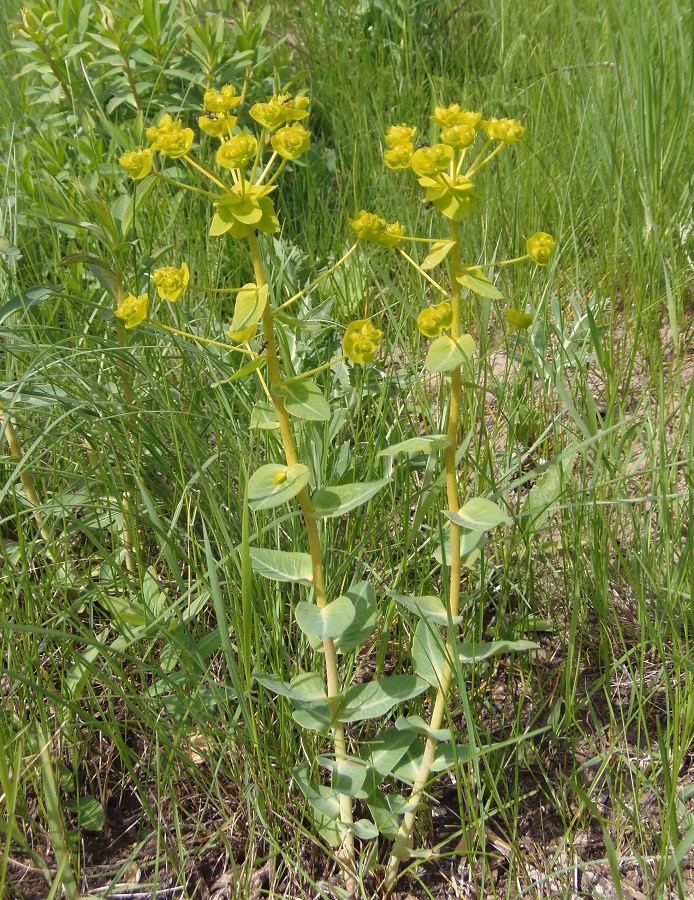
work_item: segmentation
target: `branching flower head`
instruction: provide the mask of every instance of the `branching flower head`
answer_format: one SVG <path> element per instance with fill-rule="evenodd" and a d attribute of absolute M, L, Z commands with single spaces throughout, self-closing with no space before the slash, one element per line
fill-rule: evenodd
<path fill-rule="evenodd" d="M 130 329 L 138 325 L 147 317 L 148 307 L 148 294 L 144 293 L 138 296 L 128 293 L 123 299 L 115 313 L 116 316 L 124 321 L 126 329 Z"/>
<path fill-rule="evenodd" d="M 377 347 L 384 333 L 375 328 L 369 320 L 356 320 L 348 325 L 343 338 L 343 349 L 348 358 L 360 365 L 364 365 L 373 361 Z"/>
<path fill-rule="evenodd" d="M 128 176 L 133 180 L 140 180 L 149 175 L 152 169 L 152 150 L 149 148 L 137 151 L 129 151 L 119 158 L 119 164 L 128 171 Z"/>
<path fill-rule="evenodd" d="M 414 151 L 414 145 L 411 143 L 402 143 L 384 152 L 384 160 L 388 168 L 396 170 L 399 169 L 409 169 Z"/>
<path fill-rule="evenodd" d="M 251 117 L 267 130 L 274 130 L 290 122 L 296 122 L 308 116 L 309 97 L 293 98 L 290 93 L 272 96 L 267 103 L 256 103 L 250 110 Z"/>
<path fill-rule="evenodd" d="M 465 125 L 476 129 L 481 121 L 481 113 L 467 110 L 462 110 L 458 104 L 452 104 L 447 107 L 437 107 L 434 115 L 430 116 L 431 121 L 445 129 L 461 125 Z"/>
<path fill-rule="evenodd" d="M 232 169 L 239 169 L 245 167 L 250 160 L 254 157 L 257 147 L 257 142 L 254 136 L 244 132 L 241 132 L 223 143 L 219 148 L 216 155 L 217 164 L 222 167 Z"/>
<path fill-rule="evenodd" d="M 187 154 L 194 140 L 194 131 L 190 128 L 183 128 L 181 120 L 174 121 L 169 114 L 165 114 L 156 126 L 150 126 L 146 131 L 146 136 L 152 143 L 151 150 L 158 151 L 163 155 L 173 158 L 179 158 Z"/>
<path fill-rule="evenodd" d="M 403 124 L 390 126 L 387 131 L 385 139 L 386 145 L 390 148 L 396 148 L 403 145 L 409 145 L 413 143 L 414 136 L 416 132 L 416 127 Z"/>
<path fill-rule="evenodd" d="M 461 150 L 466 149 L 474 143 L 476 136 L 476 130 L 474 126 L 462 123 L 442 129 L 441 136 L 441 142 L 455 149 Z"/>
<path fill-rule="evenodd" d="M 494 118 L 488 121 L 483 121 L 482 125 L 489 139 L 499 141 L 505 144 L 512 144 L 520 142 L 523 138 L 525 129 L 520 123 L 512 119 L 498 119 Z"/>
<path fill-rule="evenodd" d="M 210 137 L 218 137 L 229 135 L 237 121 L 237 117 L 228 115 L 224 112 L 220 113 L 209 113 L 199 117 L 198 124 L 201 130 Z"/>
<path fill-rule="evenodd" d="M 171 302 L 176 302 L 188 286 L 190 279 L 189 270 L 185 262 L 180 268 L 170 267 L 165 267 L 155 270 L 152 275 L 152 281 L 157 287 L 158 293 L 160 298 L 169 300 Z"/>
<path fill-rule="evenodd" d="M 542 266 L 547 265 L 556 247 L 556 242 L 552 236 L 547 233 L 541 232 L 537 232 L 528 239 L 526 243 L 527 254 L 533 261 Z"/>
<path fill-rule="evenodd" d="M 296 121 L 279 129 L 272 137 L 271 142 L 273 149 L 283 158 L 289 160 L 293 160 L 298 158 L 309 150 L 310 146 L 310 134 L 303 126 L 300 122 Z"/>
<path fill-rule="evenodd" d="M 439 143 L 432 146 L 422 147 L 415 151 L 412 157 L 410 165 L 415 172 L 421 176 L 434 177 L 444 171 L 450 164 L 453 158 L 453 148 L 447 145 Z"/>
<path fill-rule="evenodd" d="M 234 86 L 228 84 L 223 86 L 219 92 L 211 88 L 205 91 L 204 98 L 204 108 L 210 112 L 217 113 L 227 112 L 238 104 L 241 99 L 241 95 L 237 96 L 235 90 Z"/>
<path fill-rule="evenodd" d="M 417 321 L 417 325 L 420 332 L 425 336 L 429 338 L 436 338 L 445 330 L 449 329 L 453 323 L 453 309 L 452 304 L 448 301 L 443 301 L 442 303 L 425 309 L 420 312 Z"/>
<path fill-rule="evenodd" d="M 361 210 L 350 223 L 359 240 L 371 241 L 385 247 L 392 247 L 398 245 L 404 234 L 404 226 L 397 222 L 388 224 L 386 220 L 374 214 Z"/>

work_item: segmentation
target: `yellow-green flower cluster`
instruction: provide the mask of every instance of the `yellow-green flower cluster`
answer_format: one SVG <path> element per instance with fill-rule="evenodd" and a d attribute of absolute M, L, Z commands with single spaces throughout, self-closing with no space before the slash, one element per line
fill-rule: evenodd
<path fill-rule="evenodd" d="M 152 169 L 152 152 L 150 148 L 137 151 L 129 151 L 119 158 L 119 164 L 128 171 L 128 176 L 133 180 L 140 180 L 149 175 Z"/>
<path fill-rule="evenodd" d="M 240 102 L 241 96 L 236 94 L 234 86 L 227 84 L 222 87 L 220 91 L 210 88 L 206 90 L 203 99 L 205 109 L 211 113 L 226 113 Z"/>
<path fill-rule="evenodd" d="M 146 292 L 138 296 L 128 293 L 121 301 L 115 313 L 116 316 L 124 321 L 126 329 L 130 329 L 138 325 L 147 317 L 148 307 L 148 295 Z"/>
<path fill-rule="evenodd" d="M 256 103 L 250 110 L 250 116 L 263 127 L 272 131 L 292 122 L 298 122 L 308 116 L 309 96 L 294 98 L 289 92 L 271 97 L 267 103 Z"/>
<path fill-rule="evenodd" d="M 542 266 L 547 265 L 556 247 L 556 243 L 553 237 L 547 233 L 543 232 L 537 232 L 528 239 L 526 243 L 527 254 L 533 261 Z"/>
<path fill-rule="evenodd" d="M 152 282 L 156 285 L 158 292 L 160 298 L 169 300 L 171 302 L 176 302 L 186 289 L 189 283 L 190 277 L 188 266 L 184 262 L 179 269 L 170 266 L 155 270 L 152 275 Z"/>
<path fill-rule="evenodd" d="M 283 159 L 290 160 L 296 159 L 308 151 L 310 147 L 310 134 L 299 121 L 295 121 L 277 130 L 271 139 L 271 144 L 273 148 Z"/>
<path fill-rule="evenodd" d="M 453 309 L 452 304 L 448 301 L 444 301 L 437 305 L 424 309 L 419 315 L 417 321 L 417 325 L 420 332 L 425 336 L 429 338 L 436 338 L 445 330 L 449 329 L 453 323 Z"/>
<path fill-rule="evenodd" d="M 343 338 L 343 345 L 344 353 L 355 363 L 362 365 L 372 362 L 383 332 L 375 328 L 369 320 L 356 320 L 348 325 Z"/>
<path fill-rule="evenodd" d="M 151 151 L 159 151 L 162 155 L 174 158 L 179 158 L 185 156 L 191 148 L 194 138 L 194 131 L 190 128 L 183 128 L 181 120 L 173 120 L 170 114 L 165 114 L 159 121 L 156 126 L 150 126 L 146 131 L 146 136 L 152 142 Z"/>
<path fill-rule="evenodd" d="M 350 223 L 359 240 L 371 241 L 381 246 L 388 247 L 396 246 L 401 240 L 404 234 L 404 226 L 397 222 L 388 224 L 386 220 L 374 214 L 361 210 Z"/>
<path fill-rule="evenodd" d="M 441 128 L 441 142 L 456 150 L 465 150 L 473 144 L 482 118 L 479 112 L 467 110 L 462 110 L 458 104 L 453 104 L 448 107 L 438 107 L 430 119 Z"/>
<path fill-rule="evenodd" d="M 220 167 L 232 169 L 241 169 L 245 167 L 256 154 L 257 142 L 254 136 L 245 132 L 240 132 L 222 143 L 217 151 L 216 158 L 217 163 Z"/>
<path fill-rule="evenodd" d="M 389 149 L 384 154 L 384 159 L 387 166 L 392 169 L 408 169 L 414 152 L 414 145 L 413 141 L 416 131 L 415 127 L 403 124 L 391 126 L 387 131 L 385 140 Z"/>
<path fill-rule="evenodd" d="M 489 140 L 494 140 L 506 144 L 512 144 L 520 142 L 523 138 L 525 129 L 520 123 L 515 120 L 506 118 L 502 119 L 494 118 L 490 120 L 481 122 Z"/>
<path fill-rule="evenodd" d="M 210 112 L 203 115 L 198 118 L 198 125 L 203 132 L 211 137 L 219 138 L 227 135 L 231 135 L 232 130 L 237 121 L 237 117 L 228 115 L 224 112 L 216 113 Z"/>

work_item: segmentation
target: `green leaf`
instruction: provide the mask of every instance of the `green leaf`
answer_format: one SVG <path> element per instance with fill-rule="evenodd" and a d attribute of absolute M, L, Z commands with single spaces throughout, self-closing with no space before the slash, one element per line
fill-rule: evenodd
<path fill-rule="evenodd" d="M 470 569 L 474 568 L 480 556 L 481 550 L 484 546 L 486 542 L 486 534 L 483 532 L 461 528 L 460 539 L 461 566 Z M 451 542 L 449 533 L 444 543 L 446 565 L 450 567 L 451 553 Z M 442 565 L 443 561 L 442 547 L 439 545 L 434 552 L 433 555 L 437 562 Z"/>
<path fill-rule="evenodd" d="M 234 224 L 234 220 L 228 216 L 222 217 L 218 211 L 214 213 L 209 231 L 209 236 L 220 236 L 230 230 Z"/>
<path fill-rule="evenodd" d="M 366 796 L 363 787 L 371 768 L 360 757 L 342 757 L 338 759 L 324 756 L 317 756 L 317 762 L 332 773 L 331 784 L 332 788 L 351 797 L 358 797 L 362 799 Z"/>
<path fill-rule="evenodd" d="M 279 424 L 274 406 L 267 402 L 259 401 L 254 406 L 251 413 L 250 422 L 250 428 L 260 430 L 272 430 L 279 429 Z"/>
<path fill-rule="evenodd" d="M 230 382 L 236 381 L 242 379 L 255 371 L 265 363 L 267 357 L 261 355 L 247 363 L 234 373 L 228 380 Z"/>
<path fill-rule="evenodd" d="M 293 712 L 293 718 L 301 727 L 312 730 L 324 735 L 328 733 L 332 725 L 332 718 L 329 707 L 326 699 L 325 703 L 314 702 L 308 703 L 298 703 Z"/>
<path fill-rule="evenodd" d="M 425 367 L 428 371 L 436 373 L 444 373 L 449 372 L 466 362 L 475 353 L 475 344 L 473 338 L 467 334 L 461 336 L 456 343 L 449 335 L 442 335 L 431 343 L 425 362 Z"/>
<path fill-rule="evenodd" d="M 248 504 L 254 511 L 275 507 L 292 499 L 307 485 L 310 477 L 310 470 L 305 466 L 298 463 L 292 466 L 277 464 L 268 464 L 260 467 L 250 478 L 248 484 Z"/>
<path fill-rule="evenodd" d="M 507 515 L 498 505 L 485 498 L 474 498 L 467 502 L 463 506 L 457 513 L 450 510 L 444 510 L 445 515 L 455 524 L 473 531 L 486 531 L 491 530 L 502 524 L 512 524 L 512 520 Z"/>
<path fill-rule="evenodd" d="M 355 618 L 355 609 L 348 596 L 341 596 L 323 608 L 319 607 L 315 604 L 302 601 L 297 605 L 295 612 L 296 621 L 300 628 L 306 635 L 314 637 L 322 641 L 328 638 L 335 638 L 345 631 Z"/>
<path fill-rule="evenodd" d="M 370 740 L 361 747 L 360 757 L 380 775 L 384 777 L 388 776 L 409 750 L 415 739 L 414 733 L 410 731 L 404 731 L 390 727 L 379 732 Z"/>
<path fill-rule="evenodd" d="M 340 823 L 340 813 L 339 796 L 337 792 L 326 786 L 310 782 L 306 768 L 298 767 L 292 770 L 296 783 L 314 812 L 316 826 L 326 841 L 335 847 L 341 845 L 344 828 Z"/>
<path fill-rule="evenodd" d="M 410 732 L 421 735 L 426 737 L 430 737 L 439 742 L 446 742 L 451 740 L 451 734 L 450 729 L 446 728 L 433 730 L 422 717 L 414 715 L 406 717 L 401 716 L 396 720 L 395 725 L 396 729 L 406 732 Z"/>
<path fill-rule="evenodd" d="M 79 797 L 65 801 L 65 807 L 73 812 L 77 814 L 78 824 L 79 828 L 92 832 L 102 832 L 105 826 L 105 812 L 102 804 L 92 797 Z"/>
<path fill-rule="evenodd" d="M 481 296 L 492 299 L 503 299 L 503 295 L 498 290 L 490 279 L 485 276 L 481 270 L 472 267 L 465 270 L 462 275 L 456 276 L 459 283 Z"/>
<path fill-rule="evenodd" d="M 315 382 L 307 378 L 279 386 L 273 388 L 274 393 L 284 399 L 285 407 L 288 413 L 298 418 L 311 421 L 329 421 L 331 413 L 328 402 Z"/>
<path fill-rule="evenodd" d="M 373 840 L 377 838 L 379 833 L 379 828 L 371 821 L 362 818 L 351 823 L 350 828 L 360 840 Z"/>
<path fill-rule="evenodd" d="M 389 477 L 377 481 L 339 485 L 318 490 L 311 496 L 311 502 L 314 509 L 313 516 L 319 518 L 338 517 L 359 506 L 363 505 L 389 482 Z"/>
<path fill-rule="evenodd" d="M 415 673 L 433 687 L 437 687 L 441 684 L 444 666 L 445 655 L 443 642 L 438 627 L 429 623 L 424 620 L 420 620 L 415 631 L 412 647 L 412 656 Z"/>
<path fill-rule="evenodd" d="M 0 322 L 2 322 L 11 314 L 19 310 L 23 311 L 31 307 L 40 305 L 47 299 L 61 293 L 61 288 L 48 285 L 38 285 L 24 290 L 10 299 L 0 310 Z"/>
<path fill-rule="evenodd" d="M 408 801 L 401 795 L 392 793 L 386 794 L 380 790 L 375 790 L 367 799 L 367 805 L 373 817 L 374 822 L 380 833 L 390 840 L 394 840 L 400 824 L 400 820 L 405 811 Z"/>
<path fill-rule="evenodd" d="M 230 331 L 239 332 L 251 327 L 261 320 L 267 302 L 269 290 L 267 284 L 259 288 L 255 283 L 246 283 L 238 293 L 236 301 Z"/>
<path fill-rule="evenodd" d="M 451 445 L 446 435 L 441 434 L 439 435 L 423 436 L 408 439 L 385 448 L 379 452 L 378 456 L 394 456 L 401 453 L 434 452 L 443 449 Z"/>
<path fill-rule="evenodd" d="M 409 596 L 399 594 L 387 588 L 388 595 L 398 603 L 416 615 L 435 624 L 447 626 L 449 622 L 447 611 L 443 601 L 437 597 L 429 595 L 421 596 Z M 462 616 L 453 616 L 452 621 L 454 625 L 462 621 Z"/>
<path fill-rule="evenodd" d="M 430 251 L 419 267 L 424 270 L 428 270 L 433 268 L 443 261 L 450 251 L 455 245 L 455 241 L 445 240 L 434 242 Z"/>
<path fill-rule="evenodd" d="M 470 758 L 470 753 L 469 748 L 465 745 L 456 745 L 449 743 L 444 743 L 437 747 L 434 756 L 431 766 L 431 772 L 437 772 L 448 771 L 454 768 L 458 764 L 465 762 Z"/>
<path fill-rule="evenodd" d="M 313 584 L 313 572 L 310 554 L 255 548 L 249 548 L 253 570 L 259 574 L 269 579 L 285 582 L 299 583 L 309 585 Z"/>
<path fill-rule="evenodd" d="M 575 453 L 559 462 L 552 460 L 545 472 L 538 480 L 529 493 L 521 514 L 523 531 L 527 532 L 531 528 L 538 529 L 547 518 L 551 510 L 557 503 L 570 480 L 575 458 Z"/>
<path fill-rule="evenodd" d="M 342 632 L 335 640 L 335 645 L 337 650 L 344 653 L 363 645 L 373 632 L 379 619 L 379 614 L 374 589 L 368 581 L 363 581 L 353 585 L 345 592 L 355 611 L 354 619 L 347 629 Z"/>
<path fill-rule="evenodd" d="M 515 641 L 502 640 L 477 644 L 473 643 L 458 643 L 455 647 L 461 664 L 472 664 L 491 657 L 512 652 L 523 652 L 538 649 L 539 645 L 535 642 L 524 640 Z"/>
<path fill-rule="evenodd" d="M 0 254 L 8 259 L 13 258 L 18 259 L 22 257 L 22 253 L 13 243 L 3 236 L 0 236 Z"/>
<path fill-rule="evenodd" d="M 255 680 L 273 693 L 287 698 L 293 702 L 309 702 L 317 700 L 327 700 L 324 683 L 321 677 L 316 673 L 302 673 L 296 676 L 288 683 L 273 675 L 262 673 L 254 673 Z"/>
<path fill-rule="evenodd" d="M 397 704 L 410 699 L 426 690 L 428 686 L 426 682 L 416 676 L 406 675 L 396 675 L 362 684 L 354 685 L 345 692 L 342 704 L 336 717 L 342 722 L 355 722 L 384 715 Z"/>

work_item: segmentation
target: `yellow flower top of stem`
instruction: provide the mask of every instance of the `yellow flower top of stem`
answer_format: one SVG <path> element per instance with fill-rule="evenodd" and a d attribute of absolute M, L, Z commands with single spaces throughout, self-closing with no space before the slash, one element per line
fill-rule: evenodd
<path fill-rule="evenodd" d="M 310 147 L 310 134 L 300 122 L 296 121 L 279 129 L 271 139 L 271 143 L 274 150 L 283 158 L 288 160 L 292 160 L 296 159 L 308 151 Z"/>
<path fill-rule="evenodd" d="M 356 320 L 348 325 L 343 338 L 343 347 L 345 355 L 354 362 L 360 365 L 365 365 L 373 361 L 375 353 L 383 333 L 374 327 L 369 320 Z"/>
<path fill-rule="evenodd" d="M 148 307 L 148 294 L 144 293 L 138 296 L 128 293 L 122 300 L 118 308 L 115 313 L 116 316 L 124 321 L 126 329 L 130 329 L 138 325 L 147 317 Z"/>
<path fill-rule="evenodd" d="M 149 175 L 152 169 L 152 150 L 149 148 L 137 151 L 129 151 L 119 158 L 119 164 L 128 171 L 128 176 L 133 180 L 140 180 Z"/>
<path fill-rule="evenodd" d="M 221 113 L 208 113 L 198 118 L 198 124 L 201 130 L 209 136 L 218 138 L 229 134 L 237 121 L 237 117 L 228 115 L 223 112 Z"/>
<path fill-rule="evenodd" d="M 169 114 L 165 114 L 160 120 L 156 126 L 150 126 L 146 131 L 146 136 L 152 143 L 151 150 L 158 151 L 163 155 L 173 158 L 179 158 L 187 154 L 194 140 L 194 131 L 190 128 L 183 128 L 181 120 L 174 121 Z"/>
<path fill-rule="evenodd" d="M 170 266 L 155 270 L 152 275 L 152 281 L 157 287 L 158 293 L 160 298 L 169 300 L 171 302 L 176 302 L 188 286 L 190 278 L 189 270 L 185 262 L 178 268 Z"/>
<path fill-rule="evenodd" d="M 402 143 L 384 152 L 384 160 L 388 168 L 396 170 L 401 169 L 409 169 L 414 151 L 414 143 Z"/>
<path fill-rule="evenodd" d="M 469 148 L 474 142 L 476 137 L 476 129 L 472 125 L 461 123 L 443 129 L 440 136 L 441 142 L 455 149 L 461 150 Z"/>
<path fill-rule="evenodd" d="M 434 115 L 430 116 L 431 121 L 443 128 L 448 128 L 460 125 L 466 125 L 475 129 L 477 128 L 481 121 L 481 113 L 474 111 L 464 110 L 457 104 L 452 104 L 447 107 L 436 107 Z"/>
<path fill-rule="evenodd" d="M 245 132 L 241 132 L 223 143 L 219 148 L 216 155 L 217 164 L 222 167 L 232 169 L 239 169 L 245 167 L 255 155 L 257 147 L 257 142 L 254 136 Z"/>
<path fill-rule="evenodd" d="M 375 214 L 362 210 L 349 222 L 360 240 L 371 241 L 381 246 L 394 247 L 400 242 L 404 234 L 404 226 L 397 222 L 388 224 L 386 220 Z"/>
<path fill-rule="evenodd" d="M 520 142 L 523 138 L 525 130 L 523 125 L 513 119 L 498 119 L 494 118 L 490 120 L 481 122 L 489 140 L 496 140 L 506 144 L 512 144 Z"/>
<path fill-rule="evenodd" d="M 204 105 L 206 110 L 213 113 L 224 113 L 235 107 L 241 101 L 241 95 L 237 96 L 234 86 L 228 84 L 223 86 L 219 92 L 211 88 L 205 91 L 204 98 Z"/>
<path fill-rule="evenodd" d="M 543 266 L 547 265 L 556 247 L 556 242 L 552 236 L 547 233 L 541 232 L 537 232 L 527 240 L 526 245 L 528 256 L 539 265 Z"/>
<path fill-rule="evenodd" d="M 428 146 L 422 147 L 415 151 L 410 162 L 411 168 L 420 176 L 434 177 L 444 171 L 450 164 L 453 158 L 453 147 L 440 143 L 432 146 Z"/>
<path fill-rule="evenodd" d="M 449 329 L 453 323 L 453 309 L 452 304 L 448 301 L 443 301 L 442 303 L 425 309 L 420 312 L 417 321 L 417 325 L 420 332 L 425 336 L 429 338 L 436 338 L 445 330 Z"/>
<path fill-rule="evenodd" d="M 387 146 L 393 149 L 403 145 L 409 145 L 413 143 L 414 136 L 416 132 L 416 127 L 403 124 L 399 125 L 394 125 L 389 127 L 386 133 L 385 141 Z"/>
<path fill-rule="evenodd" d="M 308 110 L 310 100 L 308 96 L 293 98 L 289 92 L 271 97 L 267 103 L 256 103 L 250 110 L 251 117 L 267 130 L 274 130 L 287 123 L 300 121 L 309 115 Z"/>

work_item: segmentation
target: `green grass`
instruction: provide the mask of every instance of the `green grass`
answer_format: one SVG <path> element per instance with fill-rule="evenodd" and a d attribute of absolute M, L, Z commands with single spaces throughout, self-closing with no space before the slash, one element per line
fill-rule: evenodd
<path fill-rule="evenodd" d="M 269 45 L 286 33 L 299 83 L 311 90 L 314 145 L 306 166 L 295 166 L 278 191 L 282 237 L 266 249 L 276 260 L 274 287 L 288 296 L 343 253 L 351 236 L 347 218 L 363 207 L 406 223 L 407 233 L 439 235 L 441 224 L 415 197 L 410 179 L 384 168 L 380 141 L 389 123 L 426 123 L 432 104 L 456 102 L 524 120 L 528 139 L 479 179 L 486 200 L 463 228 L 467 259 L 513 255 L 536 229 L 554 233 L 561 253 L 538 277 L 519 267 L 499 279 L 508 298 L 539 312 L 519 364 L 503 342 L 504 304 L 485 300 L 467 323 L 481 344 L 465 389 L 469 441 L 460 465 L 472 493 L 493 492 L 519 517 L 466 583 L 463 633 L 491 639 L 540 634 L 541 652 L 470 672 L 450 711 L 453 723 L 478 748 L 517 738 L 431 788 L 440 803 L 430 829 L 423 818 L 419 841 L 451 853 L 463 823 L 473 826 L 471 864 L 481 895 L 512 896 L 544 877 L 560 897 L 571 895 L 570 867 L 580 861 L 611 878 L 610 862 L 650 897 L 689 896 L 692 869 L 673 864 L 691 852 L 693 702 L 694 479 L 692 277 L 692 6 L 681 0 L 640 0 L 627 18 L 620 3 L 487 2 L 478 8 L 452 2 L 324 3 L 274 4 Z M 113 112 L 111 129 L 90 109 L 36 104 L 32 78 L 0 81 L 0 233 L 19 247 L 23 257 L 0 256 L 1 400 L 23 448 L 19 464 L 2 443 L 0 490 L 0 642 L 3 676 L 0 700 L 0 897 L 42 897 L 102 860 L 115 884 L 132 858 L 150 883 L 171 876 L 192 890 L 191 864 L 210 883 L 225 870 L 243 885 L 272 858 L 263 890 L 276 897 L 308 896 L 314 883 L 338 877 L 312 843 L 310 822 L 290 770 L 322 749 L 315 735 L 299 733 L 286 704 L 249 682 L 247 666 L 289 676 L 312 661 L 291 614 L 300 589 L 255 580 L 244 596 L 242 559 L 244 478 L 279 446 L 271 432 L 247 434 L 250 409 L 262 396 L 256 381 L 226 382 L 242 361 L 144 326 L 121 348 L 106 314 L 113 304 L 85 263 L 59 266 L 73 252 L 109 253 L 95 232 L 65 220 L 97 222 L 83 184 L 109 202 L 131 189 L 114 160 L 141 139 L 142 124 L 126 105 Z M 427 286 L 399 257 L 376 251 L 351 262 L 315 293 L 337 324 L 382 306 L 388 351 L 374 373 L 328 372 L 321 383 L 345 419 L 300 433 L 299 443 L 318 483 L 381 478 L 380 447 L 443 424 L 438 385 L 422 381 L 416 320 Z M 422 459 L 358 515 L 326 526 L 331 594 L 366 576 L 386 606 L 385 587 L 425 595 L 441 587 L 441 569 L 430 562 L 440 523 L 423 504 L 421 486 L 439 475 Z M 128 266 L 146 273 L 148 256 L 166 245 L 165 261 L 186 259 L 198 285 L 239 285 L 252 278 L 250 262 L 232 241 L 207 241 L 209 211 L 203 203 L 160 186 L 154 202 L 142 204 Z M 229 297 L 188 293 L 161 320 L 218 338 L 231 320 Z M 407 650 L 412 626 L 392 612 L 390 632 L 375 637 L 354 664 L 357 674 L 390 672 Z M 250 544 L 303 547 L 303 530 L 296 510 L 247 518 Z M 544 463 L 563 454 L 570 461 L 552 512 L 539 520 L 523 514 Z M 79 828 L 76 797 L 91 797 L 104 805 L 109 829 L 101 839 Z M 414 896 L 438 889 L 449 862 L 411 872 Z M 20 482 L 21 470 L 33 474 L 50 534 L 46 541 Z M 301 356 L 307 369 L 328 359 L 339 346 L 339 330 Z M 61 289 L 26 310 L 5 305 L 37 284 Z M 269 63 L 251 87 L 261 95 L 273 78 Z M 95 96 L 106 98 L 109 86 L 88 68 Z M 232 641 L 224 646 L 218 627 L 223 607 Z M 583 857 L 576 848 L 586 832 L 597 841 Z M 15 73 L 23 60 L 7 57 L 2 73 Z M 505 873 L 497 886 L 483 861 Z M 126 840 L 96 859 L 128 827 Z"/>

